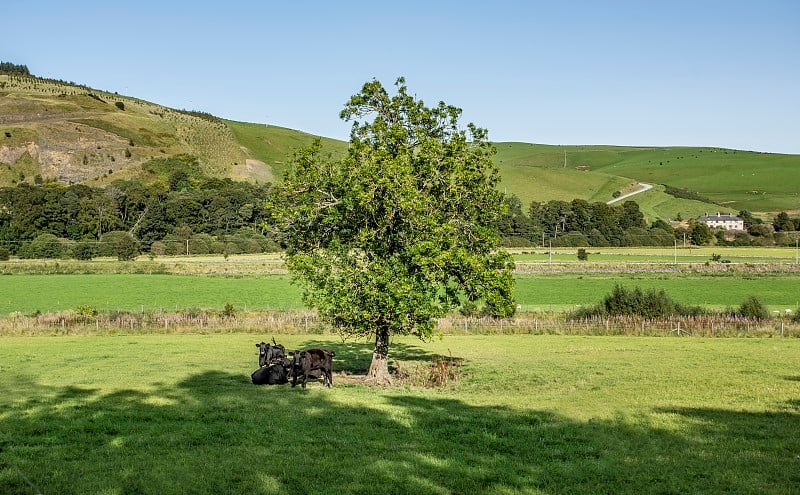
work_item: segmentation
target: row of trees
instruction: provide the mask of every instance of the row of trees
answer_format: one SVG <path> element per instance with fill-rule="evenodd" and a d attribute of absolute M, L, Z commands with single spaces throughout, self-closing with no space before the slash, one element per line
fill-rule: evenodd
<path fill-rule="evenodd" d="M 703 222 L 693 219 L 675 226 L 659 218 L 648 226 L 636 202 L 629 200 L 621 204 L 591 203 L 581 199 L 576 199 L 569 202 L 558 200 L 546 202 L 532 202 L 525 213 L 520 199 L 513 195 L 505 198 L 506 212 L 499 220 L 497 225 L 506 246 L 549 245 L 564 247 L 649 246 L 672 246 L 676 239 L 698 245 L 731 245 L 740 246 L 759 245 L 794 245 L 796 237 L 789 233 L 800 230 L 800 218 L 792 219 L 784 211 L 777 215 L 771 224 L 765 223 L 746 210 L 738 213 L 744 220 L 746 231 L 736 232 L 727 232 L 721 229 L 713 230 Z"/>
<path fill-rule="evenodd" d="M 276 246 L 263 234 L 264 208 L 271 186 L 208 178 L 190 174 L 179 168 L 161 179 L 147 183 L 140 181 L 121 181 L 102 189 L 81 185 L 66 186 L 56 183 L 32 184 L 22 183 L 12 187 L 0 188 L 0 244 L 14 254 L 27 257 L 44 257 L 38 246 L 51 237 L 65 241 L 59 243 L 61 254 L 55 257 L 70 256 L 72 243 L 95 244 L 100 253 L 109 246 L 108 233 L 124 232 L 136 239 L 142 250 L 165 254 L 184 253 L 188 242 L 190 253 L 231 253 L 275 250 Z"/>
<path fill-rule="evenodd" d="M 4 62 L 0 61 L 0 73 L 7 74 L 12 74 L 28 76 L 30 75 L 30 71 L 26 65 L 20 65 L 8 62 Z"/>
<path fill-rule="evenodd" d="M 600 202 L 590 203 L 584 200 L 576 199 L 570 202 L 555 200 L 544 203 L 534 202 L 527 208 L 527 215 L 523 210 L 523 206 L 517 196 L 505 197 L 506 211 L 498 226 L 502 234 L 506 245 L 539 245 L 547 242 L 555 246 L 611 246 L 672 245 L 675 238 L 675 230 L 666 222 L 659 220 L 648 226 L 637 203 L 633 201 L 610 205 Z"/>

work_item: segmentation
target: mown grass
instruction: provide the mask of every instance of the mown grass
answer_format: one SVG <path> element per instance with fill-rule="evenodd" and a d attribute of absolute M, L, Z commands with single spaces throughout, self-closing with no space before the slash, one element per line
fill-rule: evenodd
<path fill-rule="evenodd" d="M 800 464 L 796 439 L 800 437 L 800 377 L 796 371 L 800 350 L 790 339 L 696 339 L 536 336 L 449 336 L 426 344 L 407 338 L 394 338 L 389 358 L 407 368 L 446 355 L 462 360 L 464 375 L 444 388 L 430 389 L 406 385 L 381 390 L 364 386 L 351 375 L 365 370 L 371 355 L 370 343 L 340 341 L 337 337 L 275 335 L 288 349 L 322 346 L 336 350 L 334 386 L 330 391 L 315 383 L 306 390 L 284 386 L 261 388 L 249 384 L 249 374 L 256 366 L 255 335 L 230 334 L 36 338 L 3 338 L 0 352 L 0 489 L 1 493 L 255 493 L 399 493 L 543 494 L 738 493 L 791 494 L 800 486 Z"/>
<path fill-rule="evenodd" d="M 728 276 L 720 274 L 550 274 L 541 276 L 529 275 L 516 277 L 516 298 L 523 311 L 561 311 L 595 304 L 612 291 L 615 283 L 627 288 L 639 287 L 643 290 L 664 290 L 672 299 L 681 304 L 719 310 L 736 307 L 750 295 L 757 296 L 762 303 L 775 310 L 795 309 L 800 308 L 800 275 L 772 275 Z"/>
<path fill-rule="evenodd" d="M 291 283 L 291 276 L 281 272 L 281 261 L 275 254 L 225 260 L 221 257 L 171 258 L 156 262 L 144 260 L 131 263 L 103 260 L 89 262 L 67 261 L 16 261 L 3 264 L 3 270 L 14 275 L 0 276 L 0 314 L 64 311 L 84 306 L 102 310 L 137 311 L 180 311 L 192 308 L 221 309 L 227 302 L 239 310 L 299 310 L 304 308 L 299 287 Z M 708 267 L 697 261 L 711 256 L 713 249 L 691 250 L 679 257 L 679 263 L 694 262 L 688 270 L 660 270 L 647 273 L 660 265 L 636 265 L 637 260 L 657 261 L 668 268 L 672 258 L 667 249 L 644 248 L 639 250 L 607 250 L 600 254 L 590 251 L 590 263 L 578 263 L 573 250 L 563 249 L 554 252 L 553 261 L 562 265 L 548 265 L 548 251 L 517 251 L 513 256 L 519 261 L 515 297 L 522 311 L 562 311 L 597 303 L 617 282 L 627 287 L 663 289 L 677 302 L 714 309 L 738 306 L 747 296 L 754 295 L 773 310 L 795 309 L 800 307 L 800 273 L 791 270 L 791 249 L 731 249 L 719 252 L 736 262 L 760 260 L 786 262 L 785 272 L 757 273 L 758 265 L 710 263 Z M 553 268 L 553 272 L 541 273 L 547 268 Z"/>
<path fill-rule="evenodd" d="M 228 302 L 240 310 L 298 310 L 303 308 L 300 288 L 291 284 L 289 275 L 259 275 L 237 278 L 233 277 L 123 274 L 101 275 L 83 275 L 16 275 L 0 278 L 0 314 L 18 311 L 26 314 L 38 311 L 49 312 L 88 306 L 99 310 L 148 311 L 158 310 L 175 311 L 191 308 L 221 308 Z"/>
<path fill-rule="evenodd" d="M 18 311 L 24 314 L 70 310 L 85 306 L 101 310 L 142 311 L 178 311 L 190 308 L 221 308 L 228 302 L 238 310 L 299 310 L 304 308 L 299 287 L 292 284 L 289 275 L 253 275 L 238 277 L 122 274 L 106 275 L 84 275 L 13 275 L 0 278 L 0 315 Z M 720 274 L 641 273 L 587 274 L 572 274 L 517 275 L 515 297 L 522 311 L 561 311 L 596 303 L 618 283 L 627 287 L 663 289 L 679 303 L 715 309 L 738 306 L 747 296 L 754 295 L 772 309 L 800 308 L 800 274 L 774 274 L 735 276 Z"/>

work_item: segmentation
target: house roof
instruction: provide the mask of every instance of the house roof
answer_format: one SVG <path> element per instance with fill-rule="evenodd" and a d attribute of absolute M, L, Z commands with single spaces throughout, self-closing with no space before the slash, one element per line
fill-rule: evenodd
<path fill-rule="evenodd" d="M 723 214 L 719 214 L 713 215 L 705 215 L 698 217 L 698 220 L 707 222 L 710 221 L 742 221 L 742 219 L 736 216 Z"/>

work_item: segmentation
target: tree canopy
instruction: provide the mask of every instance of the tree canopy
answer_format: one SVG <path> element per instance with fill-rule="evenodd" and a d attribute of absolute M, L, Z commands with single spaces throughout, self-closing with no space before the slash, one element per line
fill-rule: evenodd
<path fill-rule="evenodd" d="M 466 130 L 459 127 L 460 109 L 441 103 L 430 109 L 409 93 L 402 77 L 396 82 L 397 93 L 390 96 L 379 81 L 368 82 L 345 105 L 340 118 L 353 122 L 348 153 L 342 160 L 321 155 L 319 143 L 297 153 L 276 194 L 271 210 L 284 236 L 287 266 L 303 286 L 305 301 L 317 309 L 322 317 L 349 335 L 375 336 L 375 350 L 367 379 L 380 383 L 389 383 L 387 359 L 391 334 L 414 334 L 424 339 L 431 336 L 437 319 L 465 302 L 482 304 L 485 314 L 501 317 L 514 315 L 512 260 L 506 252 L 495 250 L 499 240 L 496 226 L 506 204 L 496 186 L 500 175 L 491 160 L 495 148 L 487 141 L 487 131 L 469 123 Z"/>

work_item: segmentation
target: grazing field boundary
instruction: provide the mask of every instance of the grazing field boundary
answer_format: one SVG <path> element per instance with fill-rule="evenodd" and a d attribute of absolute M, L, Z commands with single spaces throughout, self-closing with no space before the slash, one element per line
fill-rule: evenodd
<path fill-rule="evenodd" d="M 0 336 L 85 335 L 131 334 L 214 333 L 236 333 L 316 335 L 337 334 L 336 329 L 322 322 L 314 311 L 274 311 L 237 314 L 193 309 L 177 313 L 154 312 L 126 312 L 114 311 L 86 315 L 76 310 L 34 315 L 13 314 L 0 319 Z M 783 337 L 800 338 L 800 324 L 788 318 L 757 320 L 723 314 L 652 319 L 627 316 L 600 317 L 569 321 L 563 313 L 525 313 L 510 319 L 450 316 L 439 319 L 436 332 L 440 335 L 489 335 L 518 334 L 541 335 L 642 336 L 683 337 L 692 336 L 713 337 Z"/>

